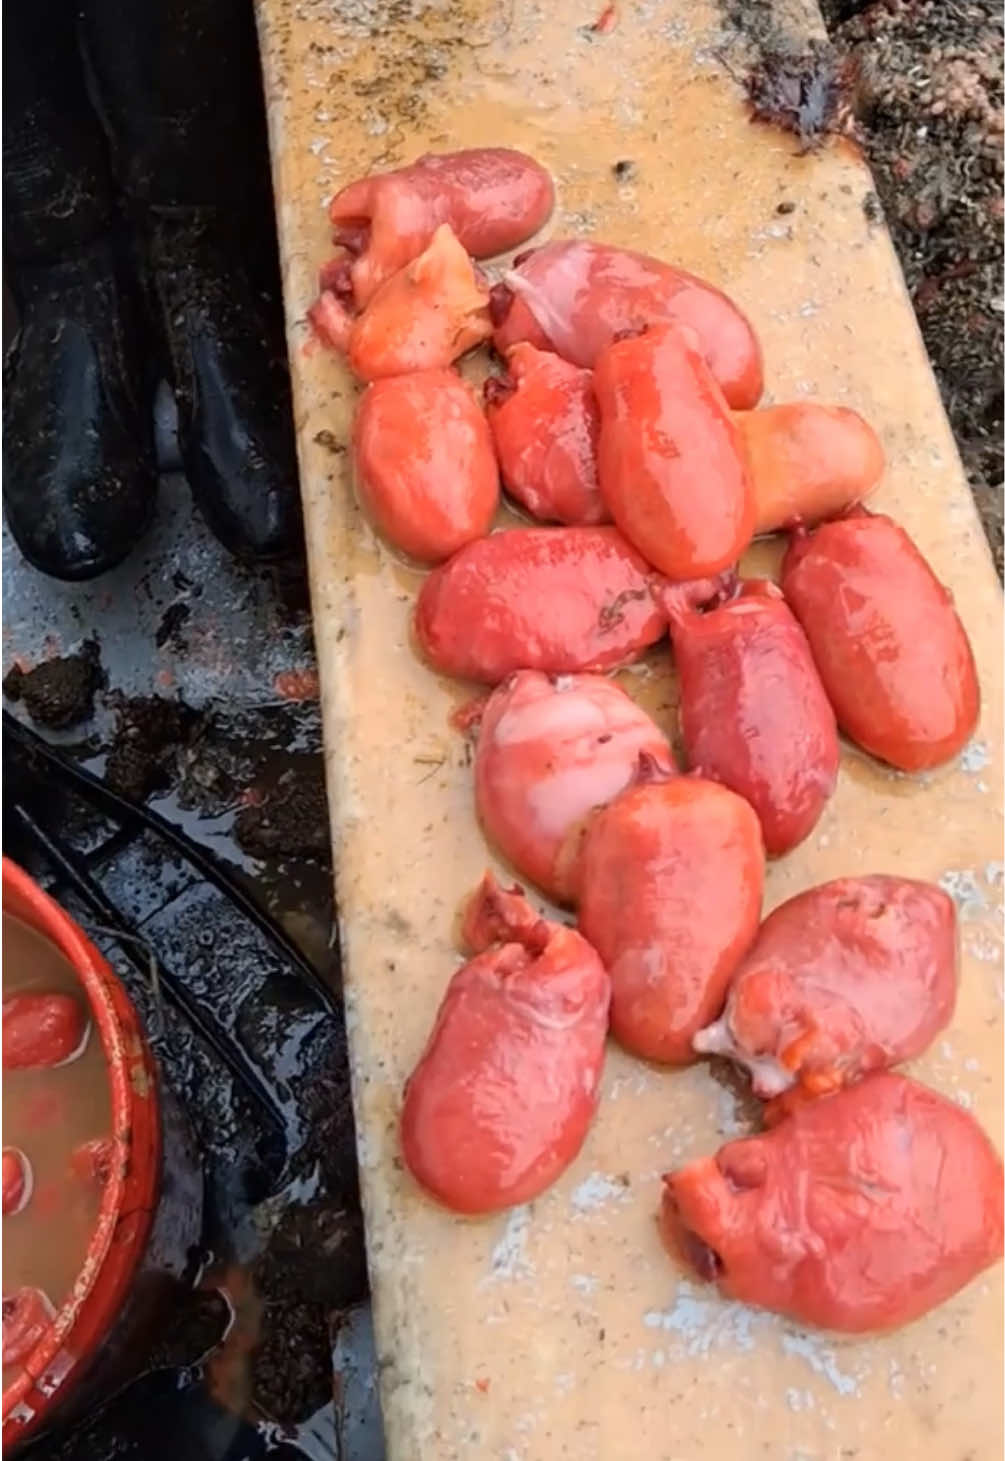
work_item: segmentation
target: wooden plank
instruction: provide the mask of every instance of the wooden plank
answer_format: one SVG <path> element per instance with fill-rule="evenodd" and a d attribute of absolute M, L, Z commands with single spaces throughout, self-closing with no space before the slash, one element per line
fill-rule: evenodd
<path fill-rule="evenodd" d="M 846 748 L 838 792 L 810 844 L 769 870 L 768 905 L 829 876 L 871 870 L 941 879 L 960 900 L 964 957 L 958 1015 L 917 1073 L 973 1108 L 1001 1143 L 1001 614 L 997 583 L 887 234 L 865 209 L 872 179 L 847 144 L 799 157 L 793 138 L 749 124 L 738 88 L 717 59 L 721 18 L 705 0 L 624 0 L 612 34 L 591 33 L 601 0 L 418 1 L 259 0 L 323 706 L 362 1179 L 389 1451 L 394 1461 L 717 1458 L 990 1458 L 1000 1454 L 1000 1274 L 992 1274 L 921 1323 L 891 1337 L 848 1343 L 722 1302 L 675 1271 L 660 1249 L 654 1222 L 661 1171 L 736 1134 L 734 1101 L 703 1066 L 669 1075 L 611 1051 L 601 1112 L 580 1159 L 556 1188 L 530 1207 L 488 1222 L 454 1220 L 422 1198 L 400 1166 L 395 1129 L 401 1091 L 457 958 L 455 912 L 488 861 L 472 812 L 469 758 L 446 718 L 466 693 L 424 669 L 410 648 L 409 617 L 419 578 L 373 538 L 354 502 L 346 453 L 355 391 L 339 362 L 311 345 L 305 315 L 327 244 L 325 204 L 339 184 L 430 150 L 499 143 L 526 148 L 554 170 L 561 200 L 550 231 L 591 235 L 674 259 L 725 286 L 750 314 L 764 341 L 770 400 L 809 396 L 858 407 L 881 432 L 891 464 L 878 501 L 905 525 L 954 592 L 978 656 L 986 708 L 978 735 L 956 767 L 908 780 Z M 675 689 L 665 646 L 624 682 L 666 721 Z M 613 166 L 631 160 L 631 182 L 618 183 Z M 819 18 L 795 11 L 807 35 Z"/>

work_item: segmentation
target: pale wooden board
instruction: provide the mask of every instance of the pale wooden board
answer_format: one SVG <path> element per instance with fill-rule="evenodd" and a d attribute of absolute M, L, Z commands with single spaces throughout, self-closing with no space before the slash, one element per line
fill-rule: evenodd
<path fill-rule="evenodd" d="M 355 391 L 338 361 L 310 345 L 305 316 L 327 241 L 325 203 L 340 183 L 431 149 L 502 143 L 527 148 L 555 171 L 560 201 L 551 231 L 587 233 L 672 258 L 724 285 L 748 311 L 764 339 L 770 400 L 809 395 L 859 407 L 881 432 L 891 464 L 879 499 L 910 531 L 953 590 L 979 659 L 985 707 L 981 729 L 959 765 L 917 781 L 900 778 L 846 749 L 838 793 L 810 844 L 769 872 L 768 905 L 828 876 L 873 870 L 942 879 L 960 899 L 964 957 L 960 1005 L 952 1028 L 917 1072 L 974 1109 L 1001 1144 L 1001 610 L 996 581 L 887 235 L 862 209 L 872 180 L 847 145 L 800 158 L 790 137 L 748 124 L 738 89 L 717 60 L 718 14 L 688 0 L 625 0 L 613 35 L 588 38 L 600 0 L 369 4 L 369 0 L 259 0 L 323 705 L 360 1156 L 387 1430 L 392 1461 L 496 1458 L 500 1461 L 680 1461 L 757 1456 L 790 1461 L 888 1457 L 990 1461 L 1001 1454 L 998 1272 L 904 1333 L 858 1343 L 816 1335 L 723 1302 L 673 1271 L 653 1226 L 661 1169 L 714 1148 L 737 1128 L 732 1099 L 703 1068 L 669 1075 L 610 1052 L 600 1115 L 579 1160 L 557 1187 L 527 1210 L 484 1222 L 457 1221 L 424 1200 L 401 1169 L 395 1136 L 400 1093 L 457 958 L 453 941 L 456 910 L 488 862 L 472 813 L 468 756 L 446 719 L 465 692 L 426 671 L 410 648 L 409 615 L 419 579 L 376 542 L 354 504 L 346 455 L 330 446 L 348 439 Z M 675 696 L 666 650 L 657 650 L 646 674 L 625 679 L 666 721 Z M 638 180 L 619 187 L 612 164 L 633 159 Z"/>

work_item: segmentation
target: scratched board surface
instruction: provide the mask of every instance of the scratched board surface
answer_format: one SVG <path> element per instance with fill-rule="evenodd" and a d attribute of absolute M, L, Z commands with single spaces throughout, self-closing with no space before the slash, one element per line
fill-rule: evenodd
<path fill-rule="evenodd" d="M 472 814 L 470 757 L 447 717 L 469 692 L 434 676 L 414 657 L 408 620 L 420 578 L 375 539 L 355 503 L 346 450 L 356 390 L 338 361 L 313 345 L 305 318 L 327 242 L 325 205 L 340 184 L 431 150 L 501 143 L 526 148 L 554 171 L 560 201 L 549 232 L 595 236 L 669 257 L 725 286 L 754 320 L 765 346 L 768 400 L 811 397 L 858 407 L 878 428 L 891 464 L 877 501 L 907 527 L 954 593 L 977 652 L 985 700 L 982 726 L 956 766 L 907 780 L 846 747 L 838 791 L 809 844 L 769 869 L 767 906 L 832 875 L 881 870 L 939 880 L 957 899 L 962 923 L 962 986 L 954 1024 L 915 1070 L 976 1113 L 1001 1145 L 1001 607 L 997 585 L 886 231 L 875 220 L 868 170 L 844 142 L 802 157 L 790 135 L 749 124 L 736 78 L 744 58 L 715 9 L 683 0 L 622 0 L 613 32 L 594 33 L 600 0 L 391 0 L 259 0 L 324 716 L 359 1143 L 387 1434 L 391 1460 L 688 1461 L 738 1457 L 793 1461 L 896 1457 L 983 1461 L 1000 1456 L 1000 1272 L 990 1273 L 926 1320 L 892 1336 L 849 1343 L 725 1301 L 676 1270 L 662 1253 L 654 1221 L 662 1171 L 750 1128 L 742 1102 L 707 1066 L 667 1074 L 610 1050 L 599 1115 L 580 1157 L 556 1187 L 532 1205 L 488 1221 L 458 1221 L 426 1201 L 401 1168 L 395 1135 L 401 1090 L 455 966 L 456 911 L 489 860 Z M 670 728 L 677 692 L 664 646 L 622 681 Z M 781 17 L 797 36 L 819 26 L 815 12 Z M 773 549 L 756 548 L 749 562 L 771 567 Z"/>

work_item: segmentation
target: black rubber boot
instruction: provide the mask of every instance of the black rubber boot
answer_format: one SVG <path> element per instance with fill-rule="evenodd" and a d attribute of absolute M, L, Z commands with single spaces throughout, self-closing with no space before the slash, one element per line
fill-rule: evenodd
<path fill-rule="evenodd" d="M 132 271 L 117 237 L 109 159 L 101 127 L 86 94 L 72 8 L 61 0 L 9 0 L 5 13 L 3 122 L 5 275 L 17 308 L 19 329 L 4 369 L 3 499 L 9 529 L 29 562 L 48 575 L 69 580 L 93 577 L 125 558 L 151 518 L 156 489 L 152 433 L 151 345 Z"/>
<path fill-rule="evenodd" d="M 150 295 L 163 349 L 163 363 L 177 398 L 181 459 L 196 501 L 213 533 L 236 555 L 269 562 L 302 552 L 302 526 L 260 73 L 251 0 L 164 0 L 141 5 L 132 0 L 85 0 L 84 34 L 119 177 L 135 211 L 146 252 Z"/>
<path fill-rule="evenodd" d="M 94 577 L 123 560 L 141 537 L 153 513 L 157 484 L 151 413 L 154 383 L 148 366 L 153 354 L 136 289 L 114 240 L 104 238 L 78 250 L 74 258 L 48 265 L 18 268 L 13 282 L 21 325 L 4 372 L 3 499 L 8 526 L 22 553 L 33 566 L 53 577 L 72 581 Z"/>
<path fill-rule="evenodd" d="M 224 244 L 225 229 L 211 210 L 191 210 L 175 216 L 151 215 L 146 232 L 151 282 L 178 411 L 178 440 L 184 469 L 196 502 L 213 533 L 234 555 L 267 562 L 285 558 L 302 550 L 302 530 L 289 383 L 279 302 L 248 269 L 237 240 Z"/>

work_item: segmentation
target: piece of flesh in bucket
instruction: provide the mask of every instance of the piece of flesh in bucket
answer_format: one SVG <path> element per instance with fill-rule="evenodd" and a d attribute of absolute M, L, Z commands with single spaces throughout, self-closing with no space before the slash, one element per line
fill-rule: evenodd
<path fill-rule="evenodd" d="M 47 938 L 4 910 L 3 933 L 3 1388 L 7 1387 L 67 1296 L 81 1271 L 99 1216 L 112 1121 L 109 1079 L 99 1032 L 92 1025 L 85 993 L 71 964 Z"/>

